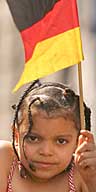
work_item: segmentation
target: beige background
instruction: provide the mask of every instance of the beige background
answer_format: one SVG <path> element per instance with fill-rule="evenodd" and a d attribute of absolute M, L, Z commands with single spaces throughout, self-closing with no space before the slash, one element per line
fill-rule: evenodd
<path fill-rule="evenodd" d="M 22 42 L 18 31 L 14 23 L 9 10 L 7 4 L 5 0 L 0 0 L 0 139 L 4 139 L 11 140 L 11 125 L 13 118 L 14 113 L 13 112 L 10 106 L 17 102 L 18 98 L 18 97 L 22 92 L 25 87 L 21 89 L 13 95 L 12 90 L 15 85 L 19 79 L 24 65 L 24 55 Z M 87 105 L 91 107 L 92 113 L 91 119 L 92 125 L 92 131 L 96 139 L 96 65 L 95 61 L 96 39 L 96 16 L 95 14 L 96 0 L 78 0 L 79 15 L 81 28 L 82 37 L 84 54 L 85 56 L 85 60 L 82 64 L 83 82 L 83 88 L 84 100 L 86 101 Z M 56 80 L 69 84 L 77 93 L 78 91 L 78 82 L 77 65 L 76 65 L 72 67 L 55 74 L 55 75 L 50 76 L 43 80 Z"/>

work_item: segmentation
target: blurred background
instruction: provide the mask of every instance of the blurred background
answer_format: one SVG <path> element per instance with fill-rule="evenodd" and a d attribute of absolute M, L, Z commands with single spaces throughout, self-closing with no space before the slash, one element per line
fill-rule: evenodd
<path fill-rule="evenodd" d="M 22 42 L 18 31 L 14 23 L 7 5 L 6 0 L 0 0 L 0 67 L 0 122 L 0 139 L 11 140 L 11 126 L 13 119 L 14 115 L 14 111 L 12 109 L 12 105 L 18 102 L 19 98 L 26 86 L 22 88 L 18 91 L 16 93 L 12 93 L 12 90 L 18 81 L 23 70 L 24 64 L 24 52 Z M 94 134 L 96 140 L 96 66 L 95 61 L 96 51 L 96 10 L 95 12 L 96 4 L 96 0 L 78 0 L 78 6 L 79 16 L 83 46 L 83 50 L 85 59 L 82 63 L 82 67 L 83 89 L 83 96 L 86 103 L 91 109 L 91 129 Z M 76 64 L 74 66 L 58 72 L 53 75 L 51 75 L 46 78 L 42 79 L 42 81 L 58 81 L 66 83 L 78 93 L 79 86 L 78 85 L 78 69 Z"/>

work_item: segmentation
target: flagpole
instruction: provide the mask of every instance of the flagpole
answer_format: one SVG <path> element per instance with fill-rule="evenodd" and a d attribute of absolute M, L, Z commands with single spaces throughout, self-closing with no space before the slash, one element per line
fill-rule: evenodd
<path fill-rule="evenodd" d="M 80 95 L 79 99 L 80 105 L 80 114 L 81 126 L 81 130 L 84 130 L 85 128 L 84 114 L 84 110 L 83 101 L 83 90 L 82 77 L 82 70 L 81 63 L 82 62 L 78 63 L 78 73 L 79 87 L 79 91 Z"/>

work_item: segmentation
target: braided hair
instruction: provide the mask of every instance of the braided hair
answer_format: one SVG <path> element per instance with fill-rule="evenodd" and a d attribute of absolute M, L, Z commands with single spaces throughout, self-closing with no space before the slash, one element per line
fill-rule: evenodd
<path fill-rule="evenodd" d="M 33 82 L 32 83 L 24 93 L 19 102 L 17 106 L 13 106 L 14 109 L 15 107 L 15 114 L 13 122 L 13 141 L 12 139 L 13 148 L 19 160 L 19 157 L 17 151 L 15 147 L 15 132 L 16 128 L 17 128 L 19 132 L 19 125 L 22 118 L 22 111 L 27 110 L 28 114 L 28 131 L 26 135 L 24 136 L 23 141 L 23 145 L 26 138 L 29 134 L 31 131 L 33 123 L 32 118 L 32 110 L 34 107 L 38 110 L 43 110 L 47 114 L 49 118 L 59 117 L 61 116 L 65 118 L 71 118 L 75 123 L 79 134 L 80 130 L 80 126 L 81 128 L 80 121 L 80 115 L 79 100 L 79 96 L 74 93 L 74 91 L 69 88 L 65 85 L 60 83 L 51 82 L 50 84 L 49 82 L 43 83 L 41 84 L 39 80 L 37 80 Z M 84 104 L 85 126 L 85 129 L 90 130 L 91 125 L 90 120 L 90 116 L 91 112 L 89 108 L 87 107 L 85 103 Z M 26 155 L 24 153 L 25 157 L 26 159 Z"/>

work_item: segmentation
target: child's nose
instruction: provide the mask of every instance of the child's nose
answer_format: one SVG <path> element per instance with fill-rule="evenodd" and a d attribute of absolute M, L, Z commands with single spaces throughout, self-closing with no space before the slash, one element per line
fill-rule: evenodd
<path fill-rule="evenodd" d="M 48 142 L 44 142 L 40 147 L 39 150 L 39 154 L 45 156 L 52 156 L 54 152 L 53 149 L 53 145 L 52 144 Z"/>

